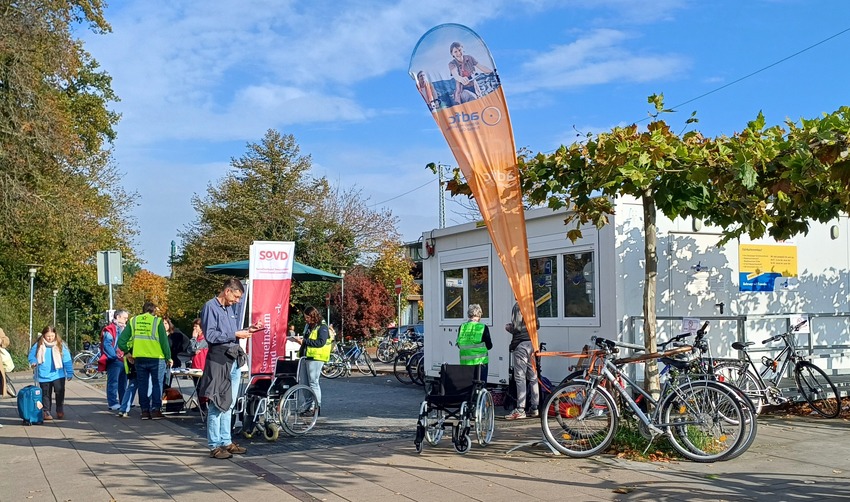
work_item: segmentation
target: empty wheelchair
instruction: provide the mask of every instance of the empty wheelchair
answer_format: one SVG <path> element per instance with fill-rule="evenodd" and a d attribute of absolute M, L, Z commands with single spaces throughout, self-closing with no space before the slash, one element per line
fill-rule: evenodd
<path fill-rule="evenodd" d="M 252 375 L 244 394 L 237 403 L 236 411 L 241 415 L 241 434 L 248 439 L 261 432 L 267 441 L 274 441 L 278 439 L 281 430 L 286 434 L 293 436 L 305 434 L 313 428 L 317 419 L 314 409 L 317 397 L 311 388 L 298 382 L 300 360 L 286 360 L 282 358 L 277 360 L 274 375 L 262 374 Z"/>
<path fill-rule="evenodd" d="M 417 452 L 421 453 L 424 441 L 435 447 L 443 436 L 447 426 L 451 428 L 452 440 L 455 450 L 462 454 L 468 452 L 471 447 L 470 431 L 474 425 L 478 443 L 483 447 L 491 442 L 494 429 L 495 409 L 491 393 L 486 388 L 486 383 L 480 379 L 480 366 L 442 364 L 439 380 L 432 383 L 425 400 L 421 403 L 414 444 Z"/>

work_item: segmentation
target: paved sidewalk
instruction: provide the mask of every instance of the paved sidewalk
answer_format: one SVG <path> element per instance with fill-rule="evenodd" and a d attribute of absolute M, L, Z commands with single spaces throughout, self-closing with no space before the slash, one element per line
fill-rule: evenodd
<path fill-rule="evenodd" d="M 264 443 L 252 443 L 250 455 L 223 461 L 209 458 L 203 435 L 175 419 L 152 421 L 118 418 L 106 410 L 102 389 L 74 379 L 67 386 L 66 420 L 28 427 L 20 426 L 13 399 L 0 399 L 0 452 L 0 501 L 133 501 L 137 500 L 216 501 L 304 500 L 339 501 L 417 501 L 612 500 L 635 501 L 678 500 L 786 500 L 811 501 L 850 500 L 850 425 L 846 420 L 791 419 L 762 418 L 756 443 L 738 459 L 710 464 L 686 462 L 642 463 L 601 456 L 585 460 L 554 456 L 543 446 L 525 446 L 508 455 L 510 447 L 540 437 L 539 421 L 532 420 L 516 423 L 497 422 L 495 442 L 484 449 L 476 444 L 466 456 L 455 453 L 449 439 L 416 455 L 412 442 L 417 409 L 409 410 L 409 438 L 262 455 Z M 330 428 L 334 422 L 322 416 L 317 426 Z"/>

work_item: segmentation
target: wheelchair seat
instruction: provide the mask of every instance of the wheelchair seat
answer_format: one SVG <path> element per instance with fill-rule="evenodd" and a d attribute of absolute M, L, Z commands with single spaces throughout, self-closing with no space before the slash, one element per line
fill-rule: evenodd
<path fill-rule="evenodd" d="M 454 365 L 444 364 L 441 368 L 439 381 L 437 385 L 433 385 L 426 399 L 429 403 L 442 406 L 458 406 L 464 402 L 471 400 L 476 389 L 480 374 L 480 366 L 474 365 Z"/>

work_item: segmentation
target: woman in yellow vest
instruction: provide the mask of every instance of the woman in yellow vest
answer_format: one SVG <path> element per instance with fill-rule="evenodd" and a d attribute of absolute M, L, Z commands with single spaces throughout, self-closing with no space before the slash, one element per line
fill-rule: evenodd
<path fill-rule="evenodd" d="M 333 342 L 330 338 L 328 327 L 322 321 L 321 313 L 314 306 L 307 306 L 304 311 L 304 315 L 307 322 L 305 337 L 297 337 L 301 347 L 299 354 L 302 358 L 302 373 L 299 377 L 299 383 L 305 383 L 312 389 L 316 396 L 315 408 L 309 411 L 306 415 L 312 416 L 313 412 L 318 414 L 321 406 L 321 392 L 320 385 L 321 371 L 324 364 L 329 360 Z M 304 378 L 306 373 L 306 382 Z"/>
<path fill-rule="evenodd" d="M 468 315 L 469 321 L 461 325 L 458 331 L 458 336 L 456 342 L 459 352 L 461 365 L 481 365 L 481 380 L 487 381 L 489 359 L 488 358 L 488 352 L 493 346 L 489 330 L 487 326 L 479 321 L 484 313 L 479 304 L 470 304 L 468 308 Z"/>

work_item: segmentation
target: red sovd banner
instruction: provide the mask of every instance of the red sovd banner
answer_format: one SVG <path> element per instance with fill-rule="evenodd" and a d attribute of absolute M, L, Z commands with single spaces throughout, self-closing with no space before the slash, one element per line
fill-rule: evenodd
<path fill-rule="evenodd" d="M 290 291 L 294 258 L 294 242 L 255 241 L 250 247 L 249 278 L 251 282 L 250 289 L 250 307 L 251 325 L 260 322 L 264 329 L 253 334 L 248 345 L 248 351 L 250 359 L 250 374 L 274 374 L 277 359 L 285 356 L 285 348 L 288 320 Z"/>
<path fill-rule="evenodd" d="M 458 24 L 442 24 L 431 29 L 420 38 L 411 57 L 409 72 L 439 127 L 443 133 L 474 196 L 529 330 L 533 345 L 537 349 L 536 309 L 534 303 L 523 204 L 517 168 L 516 149 L 504 94 L 492 56 L 481 38 L 469 28 Z"/>

